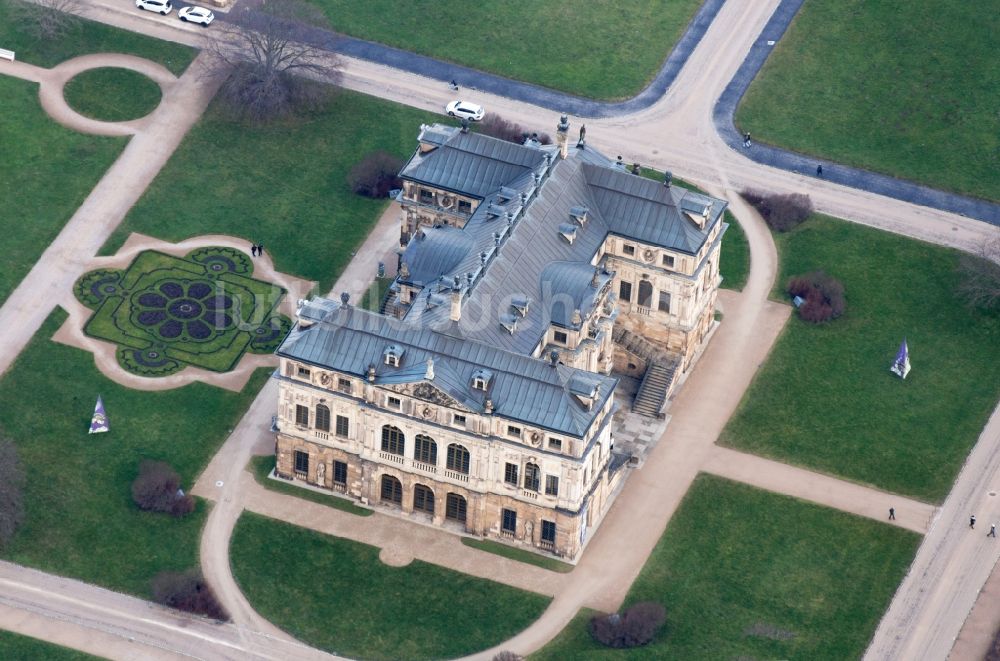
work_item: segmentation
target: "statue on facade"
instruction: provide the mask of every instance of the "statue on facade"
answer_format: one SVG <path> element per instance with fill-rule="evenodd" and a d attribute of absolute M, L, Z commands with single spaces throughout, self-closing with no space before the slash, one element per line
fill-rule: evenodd
<path fill-rule="evenodd" d="M 533 535 L 532 537 L 533 529 L 533 525 L 531 521 L 526 521 L 524 527 L 525 534 L 525 538 L 529 541 L 533 541 Z"/>
<path fill-rule="evenodd" d="M 317 468 L 316 481 L 318 486 L 325 487 L 325 478 L 326 466 L 325 462 L 320 462 Z"/>
<path fill-rule="evenodd" d="M 577 146 L 577 148 L 584 149 L 585 147 L 585 143 L 586 129 L 585 124 L 581 124 Z"/>

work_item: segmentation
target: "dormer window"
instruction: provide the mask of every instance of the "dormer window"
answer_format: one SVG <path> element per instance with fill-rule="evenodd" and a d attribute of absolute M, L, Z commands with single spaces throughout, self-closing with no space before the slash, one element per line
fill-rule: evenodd
<path fill-rule="evenodd" d="M 518 294 L 513 297 L 511 301 L 511 306 L 513 310 L 519 314 L 522 318 L 525 317 L 528 311 L 530 303 L 530 298 L 522 294 Z"/>
<path fill-rule="evenodd" d="M 572 244 L 576 237 L 577 233 L 577 226 L 570 223 L 564 223 L 559 225 L 558 230 L 561 237 L 571 244 Z"/>
<path fill-rule="evenodd" d="M 401 365 L 404 349 L 397 345 L 389 345 L 384 352 L 384 363 L 389 366 L 398 367 Z"/>
<path fill-rule="evenodd" d="M 513 335 L 517 327 L 518 316 L 514 314 L 502 314 L 499 319 L 501 326 L 507 330 L 512 335 Z"/>
<path fill-rule="evenodd" d="M 570 218 L 581 226 L 586 223 L 589 210 L 587 207 L 579 206 L 575 206 L 570 209 Z"/>
<path fill-rule="evenodd" d="M 483 369 L 478 369 L 473 372 L 472 379 L 472 385 L 473 389 L 485 392 L 488 388 L 493 375 L 490 371 Z"/>

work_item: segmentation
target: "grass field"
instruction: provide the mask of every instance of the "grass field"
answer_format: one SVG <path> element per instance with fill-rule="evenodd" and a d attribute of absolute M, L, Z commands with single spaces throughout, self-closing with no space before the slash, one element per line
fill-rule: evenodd
<path fill-rule="evenodd" d="M 534 565 L 552 571 L 560 573 L 568 573 L 574 569 L 574 565 L 559 560 L 553 557 L 548 557 L 504 544 L 484 539 L 475 539 L 462 536 L 461 541 L 466 546 L 520 562 Z"/>
<path fill-rule="evenodd" d="M 626 597 L 625 607 L 640 601 L 658 601 L 667 609 L 667 624 L 650 646 L 627 651 L 611 651 L 593 642 L 586 630 L 587 612 L 577 616 L 557 638 L 530 659 L 575 659 L 786 659 L 835 660 L 860 658 L 920 542 L 918 534 L 704 474 L 697 478 Z"/>
<path fill-rule="evenodd" d="M 5 239 L 0 271 L 0 305 L 31 268 L 124 148 L 125 139 L 84 135 L 69 130 L 53 122 L 39 105 L 37 84 L 0 75 L 0 145 L 10 146 L 11 157 L 0 159 L 0 231 Z M 5 5 L 0 1 L 0 13 Z"/>
<path fill-rule="evenodd" d="M 0 47 L 15 51 L 18 60 L 44 67 L 50 68 L 68 59 L 85 54 L 107 52 L 126 53 L 152 60 L 166 66 L 169 70 L 178 75 L 184 71 L 197 54 L 195 49 L 172 42 L 164 41 L 92 21 L 80 19 L 76 28 L 70 31 L 66 36 L 56 40 L 41 40 L 29 34 L 11 9 L 8 0 L 4 0 L 0 5 Z"/>
<path fill-rule="evenodd" d="M 842 318 L 823 325 L 811 325 L 793 316 L 721 437 L 720 443 L 934 502 L 942 501 L 1000 395 L 1000 316 L 969 309 L 955 297 L 957 252 L 866 227 L 816 215 L 794 231 L 775 235 L 780 257 L 779 287 L 791 276 L 822 268 L 842 282 L 846 289 L 847 311 Z M 908 339 L 913 370 L 904 382 L 888 372 L 902 338 Z"/>
<path fill-rule="evenodd" d="M 979 197 L 1000 201 L 1000 118 L 996 101 L 1000 96 L 1000 69 L 996 55 L 996 35 L 1000 33 L 1000 11 L 995 3 L 953 3 L 943 12 L 940 1 L 916 0 L 899 3 L 858 0 L 808 0 L 750 88 L 736 115 L 738 129 L 751 131 L 757 140 L 799 151 Z"/>
<path fill-rule="evenodd" d="M 189 134 L 156 179 L 102 249 L 102 254 L 113 254 L 131 232 L 140 232 L 173 242 L 200 235 L 218 233 L 244 237 L 249 242 L 262 242 L 279 271 L 318 281 L 323 292 L 327 291 L 382 213 L 387 201 L 365 198 L 352 193 L 346 181 L 349 170 L 369 152 L 381 149 L 405 158 L 415 149 L 420 125 L 443 118 L 348 91 L 341 91 L 328 109 L 313 116 L 250 129 L 224 118 L 214 104 Z"/>
<path fill-rule="evenodd" d="M 16 634 L 5 630 L 0 630 L 0 657 L 6 661 L 97 661 L 98 657 L 33 638 Z"/>
<path fill-rule="evenodd" d="M 148 581 L 160 570 L 184 570 L 198 564 L 198 540 L 206 512 L 202 502 L 194 513 L 182 519 L 138 510 L 131 500 L 130 487 L 142 458 L 168 461 L 181 476 L 183 488 L 187 490 L 270 375 L 270 367 L 258 370 L 240 394 L 200 384 L 159 392 L 135 391 L 113 383 L 96 370 L 92 354 L 48 340 L 66 317 L 61 309 L 53 313 L 0 382 L 0 427 L 15 443 L 29 477 L 25 489 L 26 521 L 0 558 L 148 598 Z M 97 395 L 102 395 L 112 431 L 90 437 L 87 432 Z"/>
<path fill-rule="evenodd" d="M 371 0 L 363 4 L 349 0 L 316 0 L 337 31 L 504 76 L 592 98 L 617 99 L 635 95 L 651 81 L 701 4 L 701 0 L 661 0 L 621 3 L 614 0 L 570 0 L 540 3 L 527 0 L 508 0 L 502 3 L 467 3 L 458 5 L 437 0 L 417 0 L 401 3 L 390 0 Z M 371 20 L 375 16 L 392 17 L 386 20 Z"/>
<path fill-rule="evenodd" d="M 144 75 L 128 69 L 106 67 L 85 71 L 70 79 L 64 88 L 64 95 L 68 104 L 82 115 L 102 121 L 118 122 L 141 118 L 153 111 L 159 104 L 162 96 L 160 87 L 156 82 Z"/>
<path fill-rule="evenodd" d="M 373 510 L 357 506 L 351 500 L 333 494 L 329 495 L 277 480 L 268 479 L 269 474 L 275 469 L 275 455 L 253 456 L 250 462 L 249 469 L 257 482 L 267 489 L 287 495 L 332 507 L 359 516 L 369 516 L 374 513 Z"/>
<path fill-rule="evenodd" d="M 724 277 L 720 288 L 741 291 L 745 285 L 749 274 L 750 264 L 750 254 L 748 242 L 745 233 L 735 216 L 727 209 L 724 215 L 724 221 L 730 225 L 724 237 L 720 253 L 720 274 Z M 708 194 L 696 185 L 675 177 L 672 184 L 703 194 Z M 642 168 L 642 176 L 659 181 L 663 181 L 663 172 L 648 168 Z"/>
<path fill-rule="evenodd" d="M 249 513 L 239 518 L 233 535 L 230 556 L 234 574 L 243 592 L 261 615 L 306 643 L 334 653 L 362 659 L 424 659 L 453 658 L 491 647 L 527 627 L 548 606 L 548 598 L 418 561 L 401 568 L 386 566 L 379 559 L 379 548 L 319 533 Z"/>

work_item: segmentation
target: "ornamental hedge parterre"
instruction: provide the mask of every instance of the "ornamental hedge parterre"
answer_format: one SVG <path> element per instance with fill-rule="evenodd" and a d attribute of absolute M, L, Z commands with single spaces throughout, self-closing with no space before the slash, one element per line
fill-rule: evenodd
<path fill-rule="evenodd" d="M 285 292 L 282 288 L 250 277 L 252 262 L 235 249 L 212 247 L 199 249 L 182 258 L 151 251 L 141 252 L 126 270 L 95 270 L 80 277 L 73 290 L 82 303 L 95 311 L 84 327 L 87 335 L 118 344 L 118 363 L 128 371 L 145 376 L 161 376 L 179 371 L 189 365 L 220 372 L 231 370 L 247 350 L 257 353 L 273 353 L 290 328 L 292 322 L 276 310 Z"/>

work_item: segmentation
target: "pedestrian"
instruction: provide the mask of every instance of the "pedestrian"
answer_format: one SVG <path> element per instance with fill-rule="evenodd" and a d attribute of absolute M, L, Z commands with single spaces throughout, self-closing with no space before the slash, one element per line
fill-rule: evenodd
<path fill-rule="evenodd" d="M 252 256 L 256 257 L 257 255 L 257 244 L 253 242 L 251 246 Z"/>
<path fill-rule="evenodd" d="M 258 256 L 264 256 L 264 245 L 262 242 L 257 245 L 257 250 Z"/>
<path fill-rule="evenodd" d="M 970 529 L 974 529 L 976 519 L 975 515 L 971 515 L 970 518 Z"/>
<path fill-rule="evenodd" d="M 895 520 L 895 511 L 893 507 L 889 507 L 889 520 Z"/>
<path fill-rule="evenodd" d="M 989 538 L 990 537 L 996 538 L 996 524 L 991 524 L 990 531 L 988 534 Z"/>
<path fill-rule="evenodd" d="M 744 147 L 749 148 L 751 145 L 751 137 L 750 132 L 746 132 L 744 135 Z"/>
<path fill-rule="evenodd" d="M 819 177 L 823 177 L 823 169 L 822 165 L 817 165 L 816 171 L 816 175 Z"/>
<path fill-rule="evenodd" d="M 450 83 L 451 89 L 455 91 L 457 91 L 459 88 L 457 83 L 456 80 L 452 79 Z"/>

